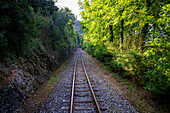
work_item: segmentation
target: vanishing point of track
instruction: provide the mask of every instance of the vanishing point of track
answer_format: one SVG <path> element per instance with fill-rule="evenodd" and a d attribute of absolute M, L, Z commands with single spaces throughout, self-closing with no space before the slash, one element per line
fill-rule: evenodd
<path fill-rule="evenodd" d="M 70 106 L 66 108 L 70 110 L 68 111 L 71 113 L 76 112 L 76 110 L 90 110 L 92 109 L 96 111 L 94 112 L 101 113 L 101 109 L 100 108 L 97 100 L 90 80 L 84 63 L 83 57 L 81 53 L 81 49 L 78 50 L 79 55 L 77 55 L 76 60 L 74 66 L 73 77 L 71 94 L 70 105 Z M 83 71 L 84 74 L 79 74 L 79 75 L 78 77 L 77 70 L 78 72 L 77 66 L 78 68 L 77 64 L 78 65 L 83 68 L 81 71 L 81 73 L 83 69 Z M 94 105 L 93 106 L 95 108 L 92 108 L 92 106 L 89 107 L 86 106 L 87 102 L 88 104 L 89 102 Z M 80 94 L 81 95 L 76 94 L 76 92 L 85 92 L 89 94 L 82 94 L 84 95 Z M 78 103 L 84 103 L 84 105 L 77 107 L 75 104 Z M 84 98 L 85 99 L 79 99 L 79 95 L 80 96 Z M 77 87 L 83 89 L 76 89 Z M 90 95 L 90 99 L 86 99 L 89 98 Z M 77 97 L 78 99 L 74 99 Z M 82 88 L 84 88 L 85 86 L 85 89 Z M 87 95 L 88 97 L 86 97 Z M 78 83 L 80 84 L 77 84 Z M 83 87 L 82 86 L 83 84 Z"/>

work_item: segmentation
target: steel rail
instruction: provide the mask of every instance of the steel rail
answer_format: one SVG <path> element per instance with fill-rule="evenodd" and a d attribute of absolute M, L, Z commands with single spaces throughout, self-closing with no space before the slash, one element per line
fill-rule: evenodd
<path fill-rule="evenodd" d="M 75 85 L 76 74 L 77 64 L 78 57 L 77 55 L 74 67 L 73 80 L 72 87 L 71 100 L 70 109 L 70 113 L 73 113 L 73 109 L 74 99 Z"/>
<path fill-rule="evenodd" d="M 85 66 L 83 58 L 81 55 L 81 50 L 80 53 L 81 59 L 83 67 L 83 68 L 86 78 L 88 82 L 88 85 L 90 89 L 94 102 L 96 107 L 97 113 L 101 113 L 101 111 L 98 103 L 95 95 L 93 89 L 91 85 L 91 83 L 88 76 Z"/>

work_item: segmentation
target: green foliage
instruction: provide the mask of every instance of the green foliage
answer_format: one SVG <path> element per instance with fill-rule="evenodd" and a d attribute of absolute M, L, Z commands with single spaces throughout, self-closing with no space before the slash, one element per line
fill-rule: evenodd
<path fill-rule="evenodd" d="M 26 1 L 21 1 L 17 3 L 14 1 L 7 0 L 5 1 L 1 1 L 0 4 L 1 12 L 0 10 L 1 15 L 0 22 L 0 48 L 1 52 L 4 52 L 9 51 L 18 54 L 22 53 L 28 47 L 31 40 L 32 34 L 29 33 L 33 31 L 29 28 L 32 26 L 31 19 L 28 14 L 29 10 L 27 5 L 25 5 L 26 3 Z"/>
<path fill-rule="evenodd" d="M 144 60 L 145 60 L 148 67 L 149 67 L 145 73 L 144 77 L 147 78 L 148 78 L 148 80 L 147 84 L 145 88 L 155 92 L 164 93 L 168 93 L 167 90 L 169 87 L 170 89 L 170 57 L 169 59 L 170 54 L 169 49 L 170 51 L 170 43 L 169 39 L 163 38 L 159 38 L 161 39 L 155 39 L 148 42 L 154 47 L 147 49 L 144 53 Z"/>
<path fill-rule="evenodd" d="M 82 10 L 81 15 L 83 19 L 81 22 L 83 29 L 85 33 L 83 37 L 83 48 L 88 52 L 97 58 L 115 71 L 119 72 L 124 77 L 131 78 L 142 85 L 147 89 L 157 94 L 170 94 L 170 77 L 169 73 L 170 61 L 169 57 L 170 43 L 169 37 L 170 35 L 170 9 L 170 4 L 165 0 L 160 1 L 148 0 L 142 0 L 138 1 L 132 0 L 93 0 L 89 2 L 89 0 L 80 0 L 79 4 Z"/>
<path fill-rule="evenodd" d="M 14 56 L 18 57 L 20 56 L 24 56 L 26 57 L 31 56 L 31 51 L 39 51 L 40 48 L 43 52 L 45 48 L 50 50 L 56 51 L 68 49 L 77 46 L 77 41 L 78 33 L 75 31 L 73 26 L 74 16 L 68 8 L 60 9 L 54 5 L 54 1 L 52 0 L 16 0 L 10 1 L 12 0 L 1 0 L 0 3 L 0 11 L 1 15 L 0 22 L 0 53 L 3 54 L 7 54 L 7 56 Z"/>
<path fill-rule="evenodd" d="M 56 74 L 50 78 L 50 83 L 53 84 L 60 78 L 60 75 Z"/>

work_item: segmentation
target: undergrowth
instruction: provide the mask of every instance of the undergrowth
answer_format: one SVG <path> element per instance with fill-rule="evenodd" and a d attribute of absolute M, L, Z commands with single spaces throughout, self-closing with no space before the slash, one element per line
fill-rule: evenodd
<path fill-rule="evenodd" d="M 56 73 L 55 75 L 51 76 L 49 83 L 54 84 L 60 77 L 60 75 Z"/>

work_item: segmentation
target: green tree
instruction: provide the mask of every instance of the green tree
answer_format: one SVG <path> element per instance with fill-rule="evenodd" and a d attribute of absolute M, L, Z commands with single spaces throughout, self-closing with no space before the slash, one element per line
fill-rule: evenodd
<path fill-rule="evenodd" d="M 89 52 L 95 56 L 100 59 L 106 59 L 102 54 L 95 55 L 97 51 L 101 48 L 106 48 L 106 52 L 113 54 L 107 57 L 112 57 L 110 60 L 110 66 L 113 68 L 122 72 L 124 77 L 129 77 L 136 80 L 140 83 L 145 85 L 147 89 L 160 94 L 169 92 L 169 81 L 170 73 L 168 72 L 169 68 L 169 41 L 169 34 L 170 36 L 169 27 L 170 23 L 169 10 L 170 5 L 168 1 L 164 0 L 160 1 L 150 0 L 90 0 L 84 0 L 78 2 L 82 10 L 81 13 L 83 20 L 81 21 L 82 27 L 85 33 L 84 38 L 83 47 Z M 165 62 L 162 64 L 158 62 Z M 166 86 L 162 87 L 164 83 Z M 164 54 L 167 52 L 168 54 Z M 105 60 L 102 61 L 105 62 Z"/>

